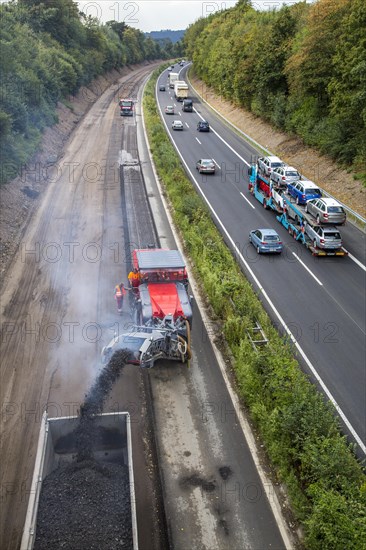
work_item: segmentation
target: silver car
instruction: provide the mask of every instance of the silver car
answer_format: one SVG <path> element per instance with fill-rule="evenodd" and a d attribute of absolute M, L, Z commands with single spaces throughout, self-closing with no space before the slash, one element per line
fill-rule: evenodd
<path fill-rule="evenodd" d="M 341 204 L 331 198 L 319 198 L 317 199 L 313 199 L 307 202 L 305 207 L 305 211 L 311 214 L 316 220 L 318 224 L 323 223 L 331 223 L 336 225 L 340 225 L 345 223 L 346 219 L 346 213 Z"/>
<path fill-rule="evenodd" d="M 183 130 L 184 128 L 182 121 L 178 120 L 174 120 L 172 124 L 172 129 L 175 130 Z"/>
<path fill-rule="evenodd" d="M 279 158 L 275 156 L 270 156 L 266 157 L 259 157 L 257 163 L 259 171 L 268 176 L 269 176 L 274 169 L 283 166 L 285 163 Z"/>
<path fill-rule="evenodd" d="M 200 159 L 196 164 L 196 168 L 199 172 L 200 173 L 210 173 L 214 174 L 216 168 L 213 159 Z"/>
<path fill-rule="evenodd" d="M 313 243 L 314 247 L 327 250 L 336 250 L 341 248 L 343 244 L 340 232 L 336 227 L 328 226 L 330 227 L 314 226 L 314 227 L 307 223 L 305 226 L 305 233 L 309 236 Z"/>
<path fill-rule="evenodd" d="M 291 183 L 289 182 L 300 180 L 301 176 L 299 172 L 294 168 L 290 166 L 282 166 L 274 169 L 271 173 L 270 178 L 277 186 L 281 186 L 285 188 L 286 184 Z"/>

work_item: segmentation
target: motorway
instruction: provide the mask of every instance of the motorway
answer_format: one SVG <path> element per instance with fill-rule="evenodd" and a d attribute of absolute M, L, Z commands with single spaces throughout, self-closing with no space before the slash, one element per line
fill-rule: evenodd
<path fill-rule="evenodd" d="M 249 193 L 247 167 L 261 154 L 234 131 L 190 90 L 190 96 L 194 102 L 194 113 L 182 112 L 180 103 L 174 101 L 174 91 L 168 89 L 168 72 L 164 71 L 156 84 L 166 84 L 166 92 L 156 92 L 163 120 L 187 171 L 210 208 L 216 224 L 224 235 L 227 243 L 235 251 L 244 271 L 257 289 L 267 311 L 283 333 L 291 334 L 294 350 L 303 368 L 322 389 L 336 407 L 346 431 L 357 444 L 361 454 L 366 453 L 365 440 L 366 431 L 365 308 L 365 235 L 349 222 L 341 229 L 345 248 L 350 252 L 348 257 L 315 258 L 302 244 L 295 241 L 276 220 L 274 212 L 264 210 L 261 204 Z M 249 231 L 261 227 L 272 227 L 279 233 L 284 244 L 283 254 L 279 256 L 258 256 L 248 240 Z M 213 158 L 217 167 L 216 175 L 199 175 L 195 168 L 196 161 L 201 158 Z M 197 122 L 204 119 L 210 122 L 211 130 L 208 134 L 196 131 Z M 176 118 L 183 121 L 184 131 L 171 131 L 171 124 Z M 175 104 L 175 115 L 165 115 L 164 106 Z M 181 79 L 185 78 L 185 67 L 181 72 Z"/>

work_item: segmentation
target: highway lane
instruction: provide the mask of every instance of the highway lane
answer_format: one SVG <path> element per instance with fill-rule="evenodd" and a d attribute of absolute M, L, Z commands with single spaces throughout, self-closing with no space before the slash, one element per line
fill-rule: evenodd
<path fill-rule="evenodd" d="M 273 212 L 265 211 L 258 201 L 248 193 L 245 163 L 239 159 L 238 154 L 248 162 L 255 158 L 255 150 L 219 120 L 201 104 L 195 101 L 195 107 L 232 148 L 227 147 L 214 133 L 197 133 L 196 126 L 199 116 L 195 113 L 182 113 L 180 105 L 176 103 L 176 116 L 163 115 L 167 122 L 180 118 L 190 126 L 186 131 L 173 133 L 173 138 L 202 190 L 226 228 L 234 242 L 238 244 L 251 269 L 270 296 L 277 309 L 338 404 L 361 442 L 365 440 L 365 420 L 366 416 L 364 353 L 365 333 L 365 271 L 349 258 L 315 258 L 301 245 L 293 240 L 276 220 Z M 247 237 L 249 230 L 259 226 L 275 228 L 281 236 L 286 248 L 282 258 L 258 258 L 248 246 Z M 346 247 L 362 262 L 364 258 L 363 234 L 348 223 L 342 230 Z M 214 158 L 221 168 L 214 176 L 196 176 L 194 165 L 197 158 Z M 162 107 L 172 102 L 167 93 L 159 92 L 158 97 Z"/>

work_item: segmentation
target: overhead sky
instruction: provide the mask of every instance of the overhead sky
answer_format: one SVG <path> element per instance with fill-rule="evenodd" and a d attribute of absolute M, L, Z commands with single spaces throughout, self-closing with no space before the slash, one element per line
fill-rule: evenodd
<path fill-rule="evenodd" d="M 78 1 L 79 9 L 88 15 L 95 17 L 102 23 L 113 19 L 146 32 L 154 30 L 160 30 L 169 29 L 173 30 L 184 29 L 200 17 L 205 16 L 220 10 L 227 9 L 234 6 L 237 0 L 204 1 L 200 0 L 124 0 L 91 0 L 89 1 Z M 269 9 L 278 8 L 285 3 L 289 5 L 295 3 L 300 0 L 253 0 L 252 5 L 257 9 Z"/>

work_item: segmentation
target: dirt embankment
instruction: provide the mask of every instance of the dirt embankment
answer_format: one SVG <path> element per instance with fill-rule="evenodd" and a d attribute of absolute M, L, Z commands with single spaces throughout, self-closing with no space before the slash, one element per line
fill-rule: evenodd
<path fill-rule="evenodd" d="M 360 215 L 366 218 L 366 190 L 361 181 L 354 179 L 353 175 L 342 168 L 328 157 L 322 155 L 312 148 L 305 146 L 301 138 L 278 131 L 258 117 L 222 98 L 202 81 L 190 74 L 191 83 L 204 99 L 227 119 L 273 154 L 277 155 L 289 164 L 295 167 L 304 175 L 315 182 L 329 193 Z"/>
<path fill-rule="evenodd" d="M 119 89 L 117 84 L 119 77 L 129 75 L 132 71 L 149 63 L 145 62 L 139 65 L 127 66 L 119 70 L 113 70 L 91 82 L 87 87 L 83 86 L 75 96 L 71 96 L 58 103 L 56 112 L 58 119 L 57 124 L 46 129 L 43 136 L 40 148 L 25 166 L 20 167 L 18 177 L 0 188 L 0 275 L 3 277 L 17 249 L 25 229 L 33 213 L 41 201 L 50 181 L 58 178 L 58 163 L 62 155 L 62 149 L 77 124 L 99 96 L 110 86 L 116 82 L 116 101 L 121 93 L 123 96 L 123 88 Z"/>

